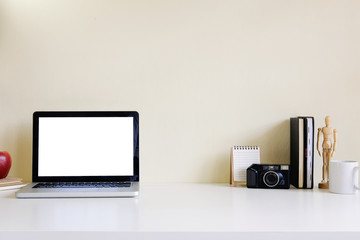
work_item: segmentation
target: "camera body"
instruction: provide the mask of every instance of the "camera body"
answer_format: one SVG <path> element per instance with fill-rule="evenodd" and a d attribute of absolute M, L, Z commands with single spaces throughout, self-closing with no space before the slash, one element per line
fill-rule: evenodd
<path fill-rule="evenodd" d="M 247 170 L 247 188 L 262 188 L 285 189 L 290 189 L 290 174 L 289 165 L 279 165 L 257 164 L 252 164 Z"/>

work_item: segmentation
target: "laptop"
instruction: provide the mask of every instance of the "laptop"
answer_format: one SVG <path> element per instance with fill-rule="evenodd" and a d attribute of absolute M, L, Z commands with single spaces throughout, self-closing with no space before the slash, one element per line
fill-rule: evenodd
<path fill-rule="evenodd" d="M 108 197 L 136 197 L 139 192 L 139 114 L 134 111 L 129 111 L 65 112 L 42 112 L 33 113 L 33 149 L 32 182 L 17 192 L 15 197 L 22 198 L 49 198 Z"/>

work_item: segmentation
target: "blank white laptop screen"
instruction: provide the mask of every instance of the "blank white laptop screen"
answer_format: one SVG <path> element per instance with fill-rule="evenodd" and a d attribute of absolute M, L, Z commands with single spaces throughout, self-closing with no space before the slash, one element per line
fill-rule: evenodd
<path fill-rule="evenodd" d="M 38 173 L 39 177 L 56 176 L 131 176 L 134 174 L 133 163 L 134 146 L 133 145 L 133 117 L 41 117 L 39 119 Z"/>

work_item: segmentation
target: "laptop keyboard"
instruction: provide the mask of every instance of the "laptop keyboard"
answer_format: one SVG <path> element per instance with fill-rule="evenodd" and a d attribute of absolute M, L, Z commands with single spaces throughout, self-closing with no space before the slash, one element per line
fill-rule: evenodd
<path fill-rule="evenodd" d="M 130 187 L 131 183 L 117 182 L 61 182 L 63 183 L 55 182 L 51 182 L 47 183 L 40 183 L 36 184 L 33 188 L 113 188 L 126 187 Z"/>

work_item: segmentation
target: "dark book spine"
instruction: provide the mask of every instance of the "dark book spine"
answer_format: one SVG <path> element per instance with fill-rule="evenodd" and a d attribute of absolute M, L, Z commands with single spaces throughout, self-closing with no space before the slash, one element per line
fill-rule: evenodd
<path fill-rule="evenodd" d="M 311 153 L 311 160 L 310 158 L 311 163 L 311 167 L 310 171 L 311 177 L 311 189 L 313 189 L 314 185 L 314 178 L 313 180 L 314 172 L 314 154 L 315 150 L 314 145 L 315 134 L 314 130 L 315 128 L 315 124 L 314 117 L 311 117 L 312 121 L 312 129 L 309 130 L 312 132 Z"/>
<path fill-rule="evenodd" d="M 298 172 L 299 174 L 299 119 L 297 118 L 290 118 L 290 183 L 294 186 L 298 188 L 299 187 L 299 183 L 298 181 L 299 177 Z"/>
<path fill-rule="evenodd" d="M 304 119 L 304 153 L 303 165 L 304 166 L 303 177 L 304 181 L 303 182 L 303 188 L 307 188 L 307 182 L 308 164 L 309 159 L 308 156 L 309 147 L 308 144 L 308 118 L 304 117 L 300 117 L 303 119 Z"/>

